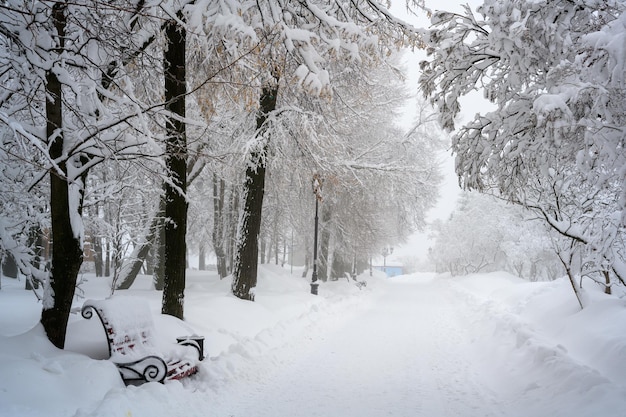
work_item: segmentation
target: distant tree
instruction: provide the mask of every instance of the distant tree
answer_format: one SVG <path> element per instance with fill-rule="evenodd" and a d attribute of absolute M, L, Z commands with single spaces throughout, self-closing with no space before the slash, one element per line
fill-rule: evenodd
<path fill-rule="evenodd" d="M 550 236 L 544 224 L 530 211 L 487 195 L 466 192 L 462 194 L 456 208 L 449 219 L 436 223 L 433 229 L 434 243 L 429 255 L 430 260 L 439 272 L 449 272 L 453 275 L 464 275 L 472 273 L 505 270 L 530 281 L 554 279 L 558 276 L 553 267 L 559 265 L 558 257 L 552 246 Z M 564 272 L 561 267 L 556 270 Z"/>

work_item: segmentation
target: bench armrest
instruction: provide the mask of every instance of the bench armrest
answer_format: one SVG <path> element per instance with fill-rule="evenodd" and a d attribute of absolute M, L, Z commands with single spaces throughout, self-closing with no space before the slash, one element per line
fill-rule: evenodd
<path fill-rule="evenodd" d="M 204 336 L 197 336 L 184 336 L 176 338 L 178 344 L 185 346 L 190 346 L 196 349 L 198 353 L 198 360 L 201 361 L 204 359 Z"/>

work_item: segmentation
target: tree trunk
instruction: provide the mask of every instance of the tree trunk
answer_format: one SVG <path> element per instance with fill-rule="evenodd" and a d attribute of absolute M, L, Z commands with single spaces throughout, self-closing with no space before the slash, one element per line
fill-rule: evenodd
<path fill-rule="evenodd" d="M 165 208 L 165 201 L 162 197 L 159 202 L 159 210 L 153 218 L 143 240 L 136 245 L 127 263 L 123 265 L 120 274 L 119 282 L 116 289 L 123 290 L 129 289 L 134 282 L 149 254 L 151 250 L 155 245 L 157 235 L 163 227 L 163 215 Z"/>
<path fill-rule="evenodd" d="M 30 238 L 33 242 L 35 259 L 34 257 L 33 267 L 39 270 L 45 269 L 44 252 L 44 239 L 43 232 L 39 226 L 37 226 L 31 230 Z M 25 282 L 25 290 L 29 290 L 38 289 L 40 281 L 38 281 L 32 274 L 26 277 Z"/>
<path fill-rule="evenodd" d="M 110 275 L 110 247 L 109 238 L 105 239 L 104 252 L 104 258 L 105 256 L 104 263 L 104 269 L 103 273 L 105 277 L 109 277 Z"/>
<path fill-rule="evenodd" d="M 265 264 L 266 262 L 266 252 L 267 250 L 266 239 L 263 233 L 259 239 L 260 243 L 260 264 Z"/>
<path fill-rule="evenodd" d="M 257 281 L 258 247 L 258 240 L 261 223 L 265 180 L 266 164 L 269 136 L 266 122 L 271 112 L 275 110 L 278 90 L 277 77 L 275 84 L 263 87 L 260 99 L 260 108 L 257 117 L 257 131 L 256 136 L 257 146 L 251 153 L 246 173 L 243 196 L 244 207 L 239 225 L 239 229 L 232 286 L 232 291 L 234 295 L 241 299 L 254 301 L 254 290 Z"/>
<path fill-rule="evenodd" d="M 221 280 L 227 276 L 225 245 L 225 232 L 226 226 L 225 222 L 224 209 L 225 181 L 220 178 L 218 182 L 217 174 L 213 174 L 213 220 L 212 241 L 217 263 L 217 271 Z"/>
<path fill-rule="evenodd" d="M 279 265 L 279 236 L 277 230 L 278 226 L 276 224 L 274 232 L 274 255 L 275 265 Z"/>
<path fill-rule="evenodd" d="M 77 207 L 71 207 L 70 202 L 70 184 L 67 177 L 66 163 L 62 161 L 57 164 L 59 172 L 54 168 L 50 168 L 50 205 L 52 244 L 52 261 L 49 281 L 44 296 L 41 322 L 49 339 L 57 348 L 64 349 L 66 330 L 79 270 L 83 257 L 80 237 L 72 226 L 72 218 L 81 215 L 82 207 L 82 195 L 80 196 Z M 52 69 L 46 73 L 46 133 L 49 140 L 49 155 L 54 161 L 64 157 L 64 140 L 62 126 L 63 117 L 62 102 L 62 84 Z M 64 46 L 66 19 L 64 2 L 57 2 L 52 7 L 52 18 L 56 32 L 59 51 L 63 50 Z M 71 213 L 74 208 L 77 212 Z"/>
<path fill-rule="evenodd" d="M 318 274 L 318 278 L 322 281 L 327 281 L 328 277 L 329 257 L 330 254 L 329 250 L 330 242 L 330 225 L 331 213 L 329 207 L 322 207 L 321 225 L 320 252 Z"/>
<path fill-rule="evenodd" d="M 164 288 L 165 276 L 165 230 L 165 222 L 160 224 L 158 229 L 155 244 L 156 247 L 154 251 L 155 255 L 155 262 L 153 278 L 153 282 L 156 290 L 161 292 Z"/>
<path fill-rule="evenodd" d="M 165 88 L 166 110 L 172 113 L 166 118 L 166 126 L 168 137 L 166 145 L 166 166 L 170 179 L 165 186 L 165 253 L 164 266 L 165 278 L 163 296 L 162 313 L 170 315 L 183 319 L 185 279 L 186 253 L 187 204 L 186 197 L 187 173 L 187 150 L 185 124 L 186 70 L 186 31 L 174 21 L 170 21 L 167 25 L 165 31 L 167 44 L 164 56 Z M 178 12 L 178 18 L 183 19 L 182 13 Z"/>
<path fill-rule="evenodd" d="M 3 258 L 1 263 L 2 275 L 6 277 L 14 278 L 18 278 L 18 266 L 13 256 L 9 251 Z"/>
<path fill-rule="evenodd" d="M 201 242 L 199 246 L 198 261 L 198 271 L 202 271 L 206 270 L 206 266 L 205 259 L 206 255 L 205 250 L 205 244 Z"/>
<path fill-rule="evenodd" d="M 611 284 L 610 275 L 608 270 L 602 271 L 603 274 L 605 279 L 605 289 L 604 293 L 610 295 L 612 294 L 611 288 Z"/>
<path fill-rule="evenodd" d="M 94 253 L 94 264 L 96 277 L 103 277 L 103 257 L 102 242 L 100 237 L 94 232 L 92 236 L 92 241 Z"/>
<path fill-rule="evenodd" d="M 287 239 L 283 239 L 283 244 L 281 262 L 281 266 L 285 267 L 284 266 L 287 260 L 287 250 L 288 252 L 287 243 Z"/>
<path fill-rule="evenodd" d="M 310 245 L 308 239 L 306 239 L 305 242 L 305 260 L 304 269 L 301 276 L 302 278 L 306 278 L 310 267 L 311 259 L 310 251 L 311 251 Z M 292 256 L 292 263 L 294 263 L 293 258 Z"/>
<path fill-rule="evenodd" d="M 574 259 L 576 256 L 576 252 L 573 243 L 569 250 L 570 251 L 558 251 L 558 249 L 556 253 L 564 267 L 572 288 L 579 304 L 581 310 L 584 309 L 584 304 L 582 295 L 580 287 L 576 284 L 576 277 L 581 275 L 575 275 L 575 271 L 579 272 L 580 270 L 578 263 L 575 264 Z"/>
<path fill-rule="evenodd" d="M 233 273 L 235 261 L 235 255 L 237 247 L 237 238 L 236 240 L 239 212 L 239 195 L 236 189 L 232 189 L 230 200 L 226 228 L 227 226 L 227 235 L 225 239 L 227 251 L 227 270 L 229 274 Z"/>
<path fill-rule="evenodd" d="M 157 262 L 157 253 L 156 255 L 157 247 L 157 238 L 155 237 L 152 244 L 151 244 L 147 255 L 144 263 L 145 267 L 145 275 L 154 275 L 155 271 L 155 267 Z"/>

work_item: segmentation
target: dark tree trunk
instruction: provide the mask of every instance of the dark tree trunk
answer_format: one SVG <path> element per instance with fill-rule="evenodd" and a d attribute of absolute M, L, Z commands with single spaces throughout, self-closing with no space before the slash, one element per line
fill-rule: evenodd
<path fill-rule="evenodd" d="M 157 235 L 163 227 L 163 214 L 165 207 L 165 203 L 162 197 L 159 202 L 159 210 L 153 218 L 145 236 L 142 242 L 137 243 L 127 263 L 121 268 L 119 282 L 116 289 L 123 290 L 129 289 L 134 282 L 149 254 L 155 243 Z"/>
<path fill-rule="evenodd" d="M 234 259 L 236 251 L 237 243 L 236 239 L 239 213 L 239 195 L 236 189 L 232 188 L 231 192 L 227 222 L 227 235 L 225 239 L 227 250 L 227 271 L 229 274 L 233 273 L 235 260 Z"/>
<path fill-rule="evenodd" d="M 206 270 L 206 260 L 205 262 L 206 252 L 204 243 L 200 243 L 199 247 L 198 262 L 198 271 L 202 271 Z"/>
<path fill-rule="evenodd" d="M 52 167 L 50 171 L 50 205 L 52 244 L 52 261 L 49 282 L 50 288 L 46 290 L 42 311 L 41 322 L 49 339 L 56 347 L 63 349 L 64 345 L 68 320 L 74 295 L 78 272 L 82 262 L 83 254 L 79 237 L 75 236 L 72 226 L 69 199 L 70 192 L 65 162 L 61 161 L 57 165 L 60 172 Z M 46 104 L 46 133 L 50 142 L 49 151 L 51 159 L 61 159 L 64 155 L 62 123 L 63 118 L 62 107 L 62 85 L 53 70 L 46 73 L 46 91 L 47 95 Z M 65 3 L 59 2 L 52 5 L 52 18 L 57 34 L 59 51 L 63 50 L 64 44 L 66 20 L 65 11 Z M 79 202 L 78 211 L 74 216 L 80 215 L 81 205 Z"/>
<path fill-rule="evenodd" d="M 90 228 L 89 233 L 90 248 L 92 255 L 94 263 L 94 270 L 96 277 L 102 277 L 103 268 L 102 245 L 102 240 L 99 234 L 98 227 L 93 223 Z M 86 209 L 86 218 L 92 218 L 97 217 L 99 210 L 99 205 L 97 202 L 93 208 L 93 214 L 90 209 Z"/>
<path fill-rule="evenodd" d="M 165 250 L 164 268 L 165 276 L 163 295 L 162 313 L 170 315 L 183 319 L 184 307 L 186 252 L 187 205 L 186 196 L 187 174 L 187 150 L 185 124 L 186 70 L 186 31 L 173 20 L 167 24 L 165 32 L 167 44 L 164 56 L 165 92 L 166 110 L 171 113 L 166 120 L 166 126 L 168 137 L 166 145 L 166 165 L 170 179 L 165 186 Z M 182 12 L 177 15 L 182 20 Z"/>
<path fill-rule="evenodd" d="M 217 270 L 221 280 L 227 276 L 225 245 L 225 230 L 226 226 L 225 222 L 224 209 L 225 181 L 222 179 L 218 179 L 217 174 L 213 174 L 213 219 L 212 242 L 217 262 Z"/>
<path fill-rule="evenodd" d="M 330 209 L 324 207 L 322 210 L 321 222 L 322 224 L 321 229 L 322 227 L 320 242 L 320 254 L 319 263 L 318 278 L 322 281 L 327 281 L 328 277 L 329 243 L 330 245 L 330 224 L 331 214 Z"/>
<path fill-rule="evenodd" d="M 575 255 L 575 243 L 572 243 L 569 252 L 567 251 L 564 253 L 557 251 L 557 255 L 559 259 L 564 267 L 572 288 L 575 294 L 581 310 L 585 308 L 582 300 L 582 296 L 579 288 L 575 280 L 575 276 L 572 270 L 572 260 Z"/>
<path fill-rule="evenodd" d="M 110 248 L 110 244 L 109 239 L 106 239 L 105 246 L 105 255 L 104 272 L 104 276 L 109 278 L 110 274 L 111 254 Z"/>
<path fill-rule="evenodd" d="M 2 275 L 6 277 L 14 278 L 18 278 L 18 266 L 13 256 L 9 251 L 3 258 L 1 263 Z"/>
<path fill-rule="evenodd" d="M 156 255 L 157 247 L 157 240 L 155 236 L 152 244 L 149 249 L 145 261 L 145 275 L 154 275 L 155 271 L 155 267 L 157 260 L 157 253 Z"/>
<path fill-rule="evenodd" d="M 611 287 L 611 283 L 609 271 L 606 271 L 606 270 L 602 272 L 605 278 L 605 294 L 611 295 L 612 294 Z"/>
<path fill-rule="evenodd" d="M 95 271 L 96 277 L 103 277 L 103 255 L 102 242 L 100 236 L 92 236 L 92 241 L 94 253 L 94 261 Z"/>
<path fill-rule="evenodd" d="M 351 276 L 352 269 L 352 265 L 347 262 L 346 261 L 343 255 L 340 254 L 335 251 L 331 268 L 331 277 L 333 280 L 337 278 L 344 278 L 348 272 Z"/>
<path fill-rule="evenodd" d="M 279 239 L 278 235 L 275 230 L 274 247 L 274 255 L 275 265 L 278 265 L 279 263 Z"/>
<path fill-rule="evenodd" d="M 287 239 L 283 239 L 283 246 L 281 262 L 281 266 L 285 267 L 284 266 L 286 262 L 287 252 L 288 248 L 287 247 Z"/>
<path fill-rule="evenodd" d="M 260 243 L 260 263 L 265 265 L 266 261 L 266 254 L 267 248 L 265 236 L 262 235 L 259 239 Z"/>
<path fill-rule="evenodd" d="M 260 108 L 257 117 L 257 139 L 258 146 L 251 154 L 245 177 L 243 199 L 244 206 L 239 226 L 239 230 L 232 284 L 232 291 L 234 295 L 241 299 L 254 301 L 254 290 L 257 280 L 258 254 L 258 238 L 261 225 L 266 166 L 266 160 L 269 137 L 266 122 L 271 112 L 275 110 L 278 88 L 277 83 L 263 87 L 260 98 Z"/>
<path fill-rule="evenodd" d="M 156 248 L 154 249 L 155 257 L 155 261 L 153 278 L 153 282 L 156 290 L 161 291 L 164 289 L 165 275 L 165 224 L 164 222 L 159 226 L 155 244 Z"/>
<path fill-rule="evenodd" d="M 44 251 L 44 239 L 43 232 L 40 227 L 36 227 L 31 230 L 30 238 L 29 239 L 33 242 L 35 259 L 34 260 L 33 265 L 37 270 L 41 270 L 45 268 Z M 40 281 L 38 281 L 35 277 L 31 275 L 25 279 L 25 290 L 29 290 L 38 289 Z"/>

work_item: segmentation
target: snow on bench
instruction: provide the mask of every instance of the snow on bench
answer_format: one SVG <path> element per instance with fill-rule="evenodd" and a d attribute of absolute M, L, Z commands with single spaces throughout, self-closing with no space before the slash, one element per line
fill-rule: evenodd
<path fill-rule="evenodd" d="M 361 281 L 357 280 L 356 275 L 354 275 L 348 272 L 345 272 L 344 274 L 349 283 L 352 280 L 356 281 L 355 282 L 355 284 L 360 290 L 367 286 L 367 282 L 365 281 Z"/>
<path fill-rule="evenodd" d="M 121 296 L 103 300 L 87 300 L 83 305 L 81 313 L 84 318 L 89 319 L 96 313 L 104 328 L 108 344 L 110 359 L 117 367 L 125 383 L 160 382 L 167 380 L 181 379 L 194 374 L 198 371 L 198 363 L 203 360 L 203 337 L 194 335 L 177 338 L 178 344 L 173 341 L 164 343 L 157 338 L 157 334 L 147 302 L 140 298 Z"/>

